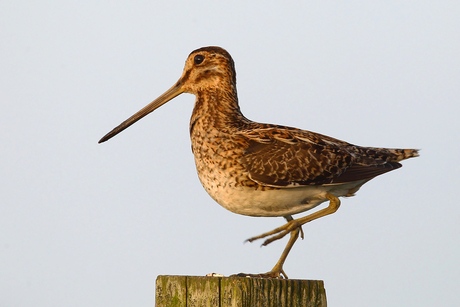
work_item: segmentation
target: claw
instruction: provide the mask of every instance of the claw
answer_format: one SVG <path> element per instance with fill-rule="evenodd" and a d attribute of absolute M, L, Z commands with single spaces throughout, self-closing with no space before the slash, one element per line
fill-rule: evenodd
<path fill-rule="evenodd" d="M 274 269 L 266 273 L 253 274 L 245 273 L 240 273 L 229 276 L 231 277 L 241 277 L 260 278 L 271 278 L 288 279 L 287 275 L 286 274 L 283 269 L 277 270 Z"/>

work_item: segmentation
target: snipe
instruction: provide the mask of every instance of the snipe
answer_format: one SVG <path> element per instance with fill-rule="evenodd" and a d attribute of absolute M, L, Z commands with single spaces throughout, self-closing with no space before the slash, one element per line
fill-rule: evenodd
<path fill-rule="evenodd" d="M 181 93 L 190 93 L 195 95 L 196 99 L 190 123 L 190 133 L 193 153 L 199 178 L 203 186 L 212 198 L 223 207 L 235 213 L 249 216 L 270 217 L 282 216 L 287 220 L 286 224 L 274 230 L 249 239 L 251 241 L 262 238 L 266 238 L 263 246 L 290 234 L 290 239 L 279 260 L 271 271 L 263 274 L 241 274 L 245 276 L 272 277 L 288 277 L 283 270 L 283 265 L 290 250 L 302 231 L 301 225 L 334 212 L 339 208 L 341 196 L 352 196 L 366 182 L 379 175 L 401 167 L 399 161 L 419 155 L 416 149 L 396 149 L 361 147 L 323 135 L 299 129 L 277 125 L 256 123 L 245 118 L 239 108 L 236 86 L 236 74 L 233 60 L 228 52 L 219 47 L 205 47 L 193 51 L 186 61 L 184 71 L 178 82 L 161 96 L 115 128 L 101 139 L 99 143 L 106 141 Z M 329 206 L 304 217 L 293 219 L 291 216 L 311 209 L 329 200 Z"/>

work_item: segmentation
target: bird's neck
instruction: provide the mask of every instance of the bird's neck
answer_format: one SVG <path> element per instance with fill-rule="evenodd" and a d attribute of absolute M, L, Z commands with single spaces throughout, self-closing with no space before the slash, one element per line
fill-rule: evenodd
<path fill-rule="evenodd" d="M 228 89 L 216 88 L 197 93 L 195 104 L 190 123 L 190 131 L 191 133 L 197 123 L 201 123 L 203 129 L 217 129 L 223 131 L 239 126 L 248 120 L 243 115 L 239 107 L 236 89 L 234 86 Z"/>

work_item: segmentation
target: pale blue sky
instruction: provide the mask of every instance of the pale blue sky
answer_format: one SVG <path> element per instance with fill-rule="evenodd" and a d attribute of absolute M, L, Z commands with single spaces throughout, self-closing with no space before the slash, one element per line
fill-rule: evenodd
<path fill-rule="evenodd" d="M 254 218 L 236 215 L 220 207 L 205 192 L 197 178 L 187 129 L 195 98 L 184 93 L 105 144 L 96 144 L 103 135 L 168 89 L 180 77 L 187 54 L 197 48 L 216 44 L 230 51 L 236 63 L 241 111 L 250 119 L 302 128 L 365 146 L 421 148 L 421 157 L 403 162 L 404 167 L 367 183 L 354 198 L 343 199 L 339 212 L 304 226 L 305 240 L 296 242 L 284 268 L 291 279 L 324 279 L 329 306 L 460 306 L 457 289 L 460 285 L 460 212 L 457 195 L 460 167 L 456 160 L 459 151 L 460 77 L 460 3 L 453 1 L 267 1 L 195 2 L 163 1 L 3 1 L 0 5 L 0 143 L 0 306 L 153 306 L 156 275 L 204 275 L 213 271 L 226 275 L 241 272 L 265 272 L 273 267 L 288 239 L 260 248 L 260 242 L 242 244 L 244 240 L 284 224 L 283 218 Z"/>

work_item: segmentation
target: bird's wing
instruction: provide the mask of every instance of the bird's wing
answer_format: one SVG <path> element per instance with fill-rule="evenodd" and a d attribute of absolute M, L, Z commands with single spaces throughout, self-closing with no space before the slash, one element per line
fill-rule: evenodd
<path fill-rule="evenodd" d="M 384 173 L 400 167 L 399 163 L 385 161 L 364 156 L 362 150 L 353 150 L 357 147 L 345 142 L 311 132 L 301 130 L 259 129 L 245 134 L 247 145 L 240 162 L 248 172 L 251 179 L 262 185 L 277 187 L 292 187 L 310 185 L 334 184 L 369 179 Z"/>

